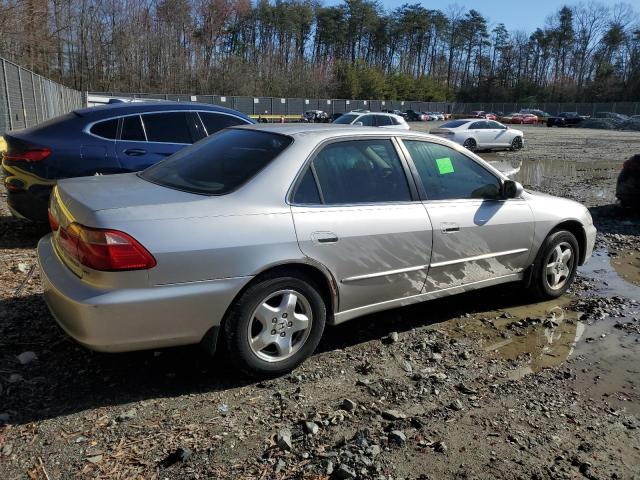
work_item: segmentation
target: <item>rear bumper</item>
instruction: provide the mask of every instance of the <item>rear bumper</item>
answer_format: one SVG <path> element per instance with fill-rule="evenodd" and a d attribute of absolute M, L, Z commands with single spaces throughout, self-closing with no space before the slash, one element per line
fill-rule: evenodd
<path fill-rule="evenodd" d="M 8 207 L 13 215 L 17 217 L 37 222 L 48 222 L 47 214 L 49 197 L 53 187 L 45 186 L 38 186 L 22 191 L 8 191 L 7 200 Z"/>
<path fill-rule="evenodd" d="M 228 307 L 241 288 L 249 282 L 252 277 L 241 277 L 209 281 L 140 288 L 106 289 L 95 287 L 83 281 L 63 264 L 52 243 L 50 234 L 40 240 L 37 248 L 45 300 L 53 316 L 67 334 L 81 344 L 93 350 L 109 352 L 130 351 L 198 343 L 210 328 L 219 325 Z"/>

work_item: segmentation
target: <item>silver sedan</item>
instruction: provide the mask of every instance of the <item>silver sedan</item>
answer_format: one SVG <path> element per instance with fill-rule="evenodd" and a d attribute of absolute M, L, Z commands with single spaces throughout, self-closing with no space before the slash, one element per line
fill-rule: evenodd
<path fill-rule="evenodd" d="M 361 127 L 298 124 L 294 125 L 258 125 L 227 129 L 185 149 L 140 173 L 61 180 L 52 195 L 49 214 L 53 232 L 40 241 L 38 248 L 45 298 L 55 318 L 68 334 L 91 349 L 112 352 L 199 343 L 213 353 L 219 346 L 240 369 L 259 374 L 278 374 L 290 370 L 314 352 L 326 324 L 337 324 L 370 313 L 507 282 L 520 282 L 536 299 L 561 296 L 573 282 L 577 266 L 588 260 L 594 247 L 595 229 L 586 207 L 572 201 L 527 191 L 464 148 L 441 138 L 419 133 Z"/>
<path fill-rule="evenodd" d="M 468 119 L 452 120 L 443 124 L 439 127 L 431 130 L 430 133 L 442 137 L 459 144 L 471 151 L 498 149 L 520 150 L 524 145 L 524 133 L 520 130 L 514 129 L 495 121 L 475 118 L 476 119 Z"/>

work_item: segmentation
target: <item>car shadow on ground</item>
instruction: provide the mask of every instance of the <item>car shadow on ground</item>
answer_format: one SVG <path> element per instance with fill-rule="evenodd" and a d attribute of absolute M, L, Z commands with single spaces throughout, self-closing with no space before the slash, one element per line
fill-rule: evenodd
<path fill-rule="evenodd" d="M 29 248 L 34 248 L 37 244 L 39 239 L 50 231 L 49 226 L 44 223 L 33 223 L 10 216 L 0 214 L 0 249 Z"/>
<path fill-rule="evenodd" d="M 177 397 L 189 394 L 222 391 L 257 383 L 260 388 L 269 384 L 241 376 L 219 356 L 213 359 L 206 356 L 195 346 L 129 353 L 109 354 L 93 352 L 77 344 L 63 333 L 48 312 L 41 295 L 26 295 L 19 298 L 0 300 L 0 328 L 0 380 L 5 390 L 1 395 L 0 413 L 9 413 L 10 423 L 19 424 L 70 414 L 99 407 L 119 405 L 147 399 Z M 462 314 L 492 310 L 530 303 L 516 286 L 503 286 L 460 295 L 453 302 L 442 299 L 371 315 L 327 329 L 317 352 L 324 353 L 384 337 L 393 331 L 401 332 L 455 318 Z M 25 365 L 19 363 L 17 356 L 26 351 L 33 351 L 39 358 Z M 23 379 L 9 383 L 12 374 L 19 374 Z"/>

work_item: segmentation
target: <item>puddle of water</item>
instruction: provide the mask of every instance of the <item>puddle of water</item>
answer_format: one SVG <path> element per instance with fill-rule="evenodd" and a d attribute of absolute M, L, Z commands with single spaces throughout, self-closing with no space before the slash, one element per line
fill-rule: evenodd
<path fill-rule="evenodd" d="M 640 251 L 629 249 L 627 250 L 617 251 L 615 255 L 610 257 L 610 263 L 620 277 L 621 277 L 627 282 L 640 287 Z"/>
<path fill-rule="evenodd" d="M 620 265 L 616 268 L 614 262 L 624 263 L 623 260 L 610 259 L 607 248 L 600 248 L 594 251 L 593 255 L 587 263 L 579 268 L 579 273 L 583 276 L 594 282 L 597 293 L 604 296 L 619 296 L 638 301 L 640 301 L 640 287 L 632 283 L 617 271 L 620 268 L 628 272 L 629 280 L 634 281 L 640 281 L 640 273 L 638 266 L 629 265 L 628 267 Z M 636 251 L 636 262 L 638 262 L 638 256 Z"/>
<path fill-rule="evenodd" d="M 477 338 L 484 350 L 507 362 L 516 361 L 519 366 L 506 370 L 507 378 L 515 380 L 547 368 L 556 367 L 569 360 L 576 377 L 572 388 L 594 398 L 602 398 L 613 408 L 640 414 L 640 364 L 637 359 L 640 355 L 640 336 L 634 333 L 627 333 L 614 327 L 617 321 L 628 322 L 640 315 L 640 306 L 627 309 L 624 318 L 606 318 L 593 322 L 584 322 L 580 320 L 582 313 L 569 309 L 570 303 L 579 297 L 564 296 L 560 299 L 481 313 L 479 317 L 445 326 L 453 337 Z M 596 294 L 603 296 L 619 296 L 640 300 L 640 288 L 628 282 L 613 269 L 605 248 L 595 252 L 593 260 L 580 269 L 580 273 L 594 281 Z"/>

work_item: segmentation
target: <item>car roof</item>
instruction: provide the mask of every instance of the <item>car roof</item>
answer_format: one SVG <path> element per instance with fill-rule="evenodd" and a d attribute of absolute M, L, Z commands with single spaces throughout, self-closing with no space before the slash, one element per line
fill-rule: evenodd
<path fill-rule="evenodd" d="M 109 118 L 115 116 L 151 112 L 175 111 L 190 110 L 204 110 L 232 114 L 246 119 L 250 118 L 240 112 L 227 108 L 209 104 L 194 102 L 179 102 L 163 101 L 161 102 L 146 102 L 120 103 L 103 105 L 74 110 L 74 113 L 79 116 L 90 119 L 96 119 Z"/>
<path fill-rule="evenodd" d="M 412 136 L 430 139 L 441 139 L 439 137 L 421 132 L 373 127 L 358 126 L 338 124 L 317 124 L 299 123 L 281 124 L 276 123 L 272 124 L 259 124 L 235 126 L 233 128 L 245 129 L 285 135 L 293 137 L 301 136 L 308 137 L 315 137 L 320 140 L 357 135 L 368 136 L 386 136 L 390 137 L 399 135 L 406 136 Z"/>

